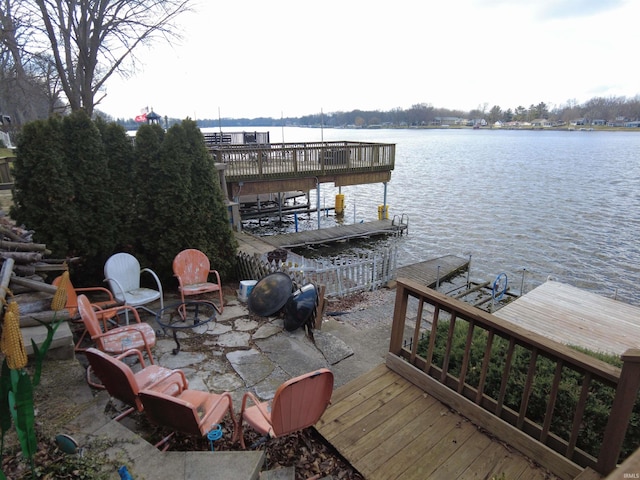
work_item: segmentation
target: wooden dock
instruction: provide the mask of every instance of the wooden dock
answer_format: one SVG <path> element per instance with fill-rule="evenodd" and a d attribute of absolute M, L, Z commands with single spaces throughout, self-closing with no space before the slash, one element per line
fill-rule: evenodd
<path fill-rule="evenodd" d="M 514 480 L 552 479 L 556 478 L 510 447 L 483 433 L 467 419 L 453 411 L 384 365 L 380 366 L 337 389 L 333 394 L 332 403 L 315 428 L 368 480 L 416 479 L 499 478 Z"/>
<path fill-rule="evenodd" d="M 548 281 L 495 312 L 494 315 L 550 339 L 566 345 L 579 346 L 597 352 L 604 352 L 620 355 L 630 348 L 638 348 L 640 341 L 640 307 L 631 305 L 555 281 Z"/>
<path fill-rule="evenodd" d="M 406 278 L 412 280 L 430 288 L 434 288 L 438 282 L 445 281 L 467 270 L 469 266 L 469 260 L 452 255 L 448 255 L 398 268 L 396 278 Z"/>
<path fill-rule="evenodd" d="M 394 225 L 392 221 L 388 220 L 375 221 L 304 231 L 279 235 L 264 236 L 260 237 L 263 241 L 273 245 L 274 248 L 291 248 L 333 243 L 358 238 L 368 238 L 376 236 L 401 233 L 406 229 L 406 225 Z"/>

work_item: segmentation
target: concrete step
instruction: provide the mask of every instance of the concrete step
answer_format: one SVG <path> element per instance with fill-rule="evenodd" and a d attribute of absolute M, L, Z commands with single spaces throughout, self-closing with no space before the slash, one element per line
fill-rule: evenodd
<path fill-rule="evenodd" d="M 74 346 L 73 335 L 68 322 L 64 320 L 58 327 L 55 333 L 51 344 L 48 351 L 47 358 L 58 360 L 68 360 L 74 358 Z M 37 326 L 23 327 L 20 329 L 22 334 L 27 355 L 33 355 L 33 349 L 31 340 L 33 340 L 39 349 L 47 337 L 48 332 L 46 326 L 42 325 Z"/>

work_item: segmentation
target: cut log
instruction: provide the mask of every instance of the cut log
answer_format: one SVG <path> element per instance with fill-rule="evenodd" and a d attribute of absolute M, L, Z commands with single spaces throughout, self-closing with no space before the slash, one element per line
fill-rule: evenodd
<path fill-rule="evenodd" d="M 42 292 L 32 292 L 13 296 L 12 301 L 15 301 L 19 304 L 20 317 L 36 312 L 50 310 L 53 297 L 53 295 Z"/>
<path fill-rule="evenodd" d="M 29 243 L 28 241 L 4 226 L 0 226 L 0 234 L 5 236 L 9 238 L 14 241 L 24 243 Z"/>
<path fill-rule="evenodd" d="M 5 299 L 7 294 L 8 286 L 12 275 L 14 263 L 13 259 L 8 259 L 4 261 L 0 270 L 0 299 Z"/>
<path fill-rule="evenodd" d="M 17 242 L 4 240 L 0 240 L 0 249 L 3 249 L 11 251 L 33 251 L 47 253 L 52 253 L 47 249 L 45 244 L 40 244 L 29 242 Z"/>
<path fill-rule="evenodd" d="M 20 320 L 20 326 L 21 328 L 41 325 L 43 323 L 52 323 L 59 320 L 65 321 L 70 319 L 69 312 L 65 309 L 58 311 L 49 310 L 47 311 L 34 312 L 27 315 L 21 315 Z"/>
<path fill-rule="evenodd" d="M 43 292 L 51 294 L 55 294 L 58 288 L 54 286 L 41 281 L 34 280 L 14 275 L 11 278 L 10 285 L 13 284 L 19 285 L 36 291 Z"/>
<path fill-rule="evenodd" d="M 11 252 L 5 251 L 0 253 L 0 257 L 5 259 L 12 258 L 16 263 L 29 264 L 27 263 L 37 262 L 42 259 L 42 254 L 35 252 Z"/>

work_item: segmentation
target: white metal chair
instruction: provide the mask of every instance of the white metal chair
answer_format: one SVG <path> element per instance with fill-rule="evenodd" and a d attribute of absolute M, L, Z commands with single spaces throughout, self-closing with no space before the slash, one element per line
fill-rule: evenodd
<path fill-rule="evenodd" d="M 116 299 L 126 305 L 136 308 L 141 308 L 155 315 L 157 313 L 145 305 L 160 299 L 160 310 L 164 309 L 162 286 L 157 274 L 148 268 L 141 269 L 138 261 L 133 255 L 121 252 L 113 255 L 106 262 L 104 268 L 105 280 L 108 284 Z M 142 273 L 149 273 L 154 279 L 157 285 L 157 290 L 141 287 L 140 284 Z"/>

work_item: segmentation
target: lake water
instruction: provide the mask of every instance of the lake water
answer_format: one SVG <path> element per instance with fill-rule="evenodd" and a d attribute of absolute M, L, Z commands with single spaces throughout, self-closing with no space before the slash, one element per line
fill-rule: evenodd
<path fill-rule="evenodd" d="M 491 281 L 504 271 L 517 292 L 524 278 L 525 293 L 549 278 L 640 306 L 640 245 L 640 132 L 472 130 L 371 130 L 284 128 L 269 129 L 272 142 L 352 140 L 396 144 L 396 165 L 387 189 L 387 200 L 391 216 L 405 214 L 409 220 L 409 234 L 399 238 L 400 266 L 450 254 L 472 258 L 471 278 Z M 344 223 L 377 220 L 377 208 L 385 200 L 382 183 L 341 188 L 345 198 Z M 321 185 L 321 207 L 333 207 L 337 188 Z M 299 218 L 299 229 L 317 228 L 318 218 L 316 213 Z M 321 227 L 336 225 L 336 219 L 332 215 L 320 217 Z M 350 244 L 353 249 L 376 248 L 376 242 Z M 278 230 L 294 231 L 291 217 Z M 312 191 L 311 202 L 315 204 L 316 194 Z"/>

